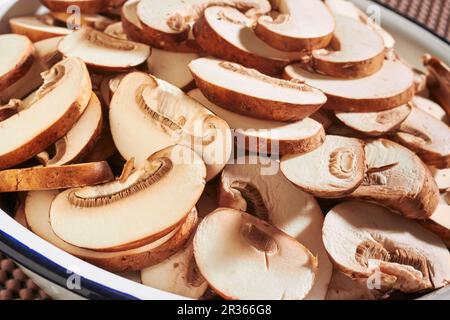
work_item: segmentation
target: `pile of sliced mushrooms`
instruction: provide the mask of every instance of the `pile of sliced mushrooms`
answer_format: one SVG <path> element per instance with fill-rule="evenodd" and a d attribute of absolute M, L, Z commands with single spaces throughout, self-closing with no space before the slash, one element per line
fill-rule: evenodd
<path fill-rule="evenodd" d="M 15 17 L 9 20 L 12 33 L 0 35 L 0 197 L 16 202 L 15 219 L 28 229 L 64 251 L 111 272 L 123 274 L 138 273 L 142 284 L 194 299 L 363 299 L 416 298 L 446 286 L 450 281 L 450 68 L 436 57 L 423 55 L 424 73 L 412 68 L 394 51 L 395 39 L 348 0 L 129 0 L 41 0 L 50 12 L 39 16 Z M 70 5 L 79 5 L 81 17 L 66 12 Z"/>

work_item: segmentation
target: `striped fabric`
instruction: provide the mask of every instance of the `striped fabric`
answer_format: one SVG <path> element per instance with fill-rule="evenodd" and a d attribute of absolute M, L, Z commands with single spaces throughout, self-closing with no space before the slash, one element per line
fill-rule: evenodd
<path fill-rule="evenodd" d="M 378 2 L 388 6 L 402 14 L 405 15 L 431 30 L 440 36 L 450 41 L 450 0 L 375 0 Z"/>

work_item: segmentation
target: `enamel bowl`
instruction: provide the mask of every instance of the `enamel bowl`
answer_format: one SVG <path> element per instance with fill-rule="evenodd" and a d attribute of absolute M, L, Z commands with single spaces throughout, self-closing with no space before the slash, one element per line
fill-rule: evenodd
<path fill-rule="evenodd" d="M 0 250 L 18 263 L 27 275 L 52 297 L 58 299 L 183 299 L 178 296 L 144 286 L 139 283 L 139 274 L 115 275 L 87 263 L 64 252 L 35 235 L 11 218 L 9 214 L 0 209 Z M 421 56 L 426 52 L 440 57 L 450 65 L 450 45 L 445 41 L 434 35 L 413 22 L 402 17 L 386 8 L 366 0 L 353 0 L 358 5 L 370 15 L 379 14 L 382 25 L 394 35 L 397 41 L 397 49 L 406 60 L 413 66 L 421 69 Z M 8 32 L 8 20 L 12 17 L 45 12 L 38 0 L 0 0 L 0 33 Z M 446 288 L 426 296 L 424 299 L 450 299 L 450 288 Z"/>

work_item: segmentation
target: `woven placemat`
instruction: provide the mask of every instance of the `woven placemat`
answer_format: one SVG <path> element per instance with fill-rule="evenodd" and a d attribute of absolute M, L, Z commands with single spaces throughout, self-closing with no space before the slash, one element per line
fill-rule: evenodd
<path fill-rule="evenodd" d="M 442 38 L 450 42 L 450 0 L 375 0 L 378 2 L 404 15 L 410 19 L 421 25 Z M 49 299 L 48 295 L 37 287 L 13 262 L 5 257 L 0 252 L 0 300 L 19 299 L 33 300 L 36 299 Z"/>

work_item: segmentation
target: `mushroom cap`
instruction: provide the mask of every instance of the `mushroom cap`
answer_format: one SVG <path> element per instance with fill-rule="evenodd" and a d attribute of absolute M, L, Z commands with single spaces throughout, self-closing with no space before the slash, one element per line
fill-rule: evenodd
<path fill-rule="evenodd" d="M 324 144 L 310 153 L 299 155 L 287 155 L 282 157 L 281 162 L 281 170 L 288 180 L 289 180 L 303 190 L 316 196 L 324 198 L 340 198 L 353 192 L 362 183 L 364 176 L 365 164 L 364 145 L 362 141 L 357 139 L 328 135 Z"/>
<path fill-rule="evenodd" d="M 328 76 L 313 73 L 302 68 L 302 64 L 295 64 L 286 66 L 284 76 L 289 79 L 296 79 L 321 90 L 327 95 L 328 101 L 325 107 L 336 111 L 352 112 L 377 111 L 382 111 L 391 109 L 407 103 L 413 98 L 415 89 L 414 80 L 414 73 L 409 67 L 400 61 L 396 60 L 386 60 L 380 70 L 368 77 L 357 79 L 339 79 Z"/>
<path fill-rule="evenodd" d="M 260 119 L 280 121 L 296 121 L 304 119 L 313 113 L 326 102 L 326 96 L 318 90 L 307 85 L 269 77 L 257 71 L 232 62 L 211 58 L 200 58 L 190 63 L 189 67 L 194 76 L 197 86 L 208 99 L 222 107 L 234 112 Z"/>
<path fill-rule="evenodd" d="M 414 292 L 443 287 L 450 281 L 450 254 L 446 247 L 438 237 L 420 226 L 417 222 L 393 214 L 388 210 L 377 205 L 359 202 L 345 202 L 332 209 L 326 216 L 323 231 L 323 240 L 327 251 L 337 268 L 353 278 L 370 278 L 378 272 L 381 287 L 400 290 L 406 292 Z"/>
<path fill-rule="evenodd" d="M 228 161 L 232 148 L 231 133 L 227 123 L 213 114 L 201 104 L 189 97 L 182 91 L 173 85 L 140 72 L 133 72 L 123 78 L 110 104 L 110 123 L 112 135 L 117 148 L 123 157 L 128 160 L 134 157 L 137 163 L 142 163 L 151 154 L 163 148 L 176 144 L 185 145 L 197 151 L 206 163 L 208 172 L 207 178 L 208 182 L 219 173 Z M 152 139 L 145 139 L 141 137 L 152 137 Z"/>
<path fill-rule="evenodd" d="M 304 299 L 310 291 L 314 283 L 317 270 L 317 260 L 303 245 L 281 231 L 261 220 L 246 213 L 231 209 L 218 209 L 203 220 L 200 224 L 194 239 L 194 252 L 198 267 L 201 273 L 216 292 L 226 299 L 253 300 L 263 299 L 268 300 L 280 299 L 285 300 Z"/>
<path fill-rule="evenodd" d="M 27 193 L 23 206 L 23 213 L 29 229 L 42 238 L 60 249 L 107 270 L 113 272 L 123 272 L 140 270 L 163 261 L 182 248 L 186 244 L 197 225 L 197 214 L 195 208 L 191 211 L 183 224 L 163 237 L 155 241 L 138 248 L 125 251 L 109 252 L 101 252 L 80 248 L 72 245 L 59 238 L 54 232 L 50 223 L 50 210 L 52 202 L 59 193 L 58 191 L 35 191 Z"/>
<path fill-rule="evenodd" d="M 146 45 L 139 43 L 126 40 L 122 40 L 108 35 L 89 27 L 85 27 L 65 37 L 60 43 L 58 48 L 61 53 L 68 57 L 78 57 L 91 67 L 101 70 L 110 71 L 125 71 L 141 64 L 147 60 L 151 52 L 150 48 Z"/>
<path fill-rule="evenodd" d="M 0 139 L 0 169 L 8 168 L 31 158 L 54 143 L 68 132 L 77 121 L 87 106 L 92 93 L 91 82 L 85 64 L 77 58 L 68 58 L 57 64 L 43 74 L 44 83 L 35 94 L 30 97 L 29 106 L 18 113 L 2 122 L 0 129 L 0 135 L 14 137 L 14 139 Z"/>
<path fill-rule="evenodd" d="M 16 17 L 9 20 L 10 27 L 12 32 L 26 36 L 33 42 L 35 42 L 54 37 L 68 35 L 74 31 L 66 28 L 52 25 L 54 22 L 52 17 L 47 15 L 43 15 L 41 16 L 32 16 Z"/>
<path fill-rule="evenodd" d="M 419 158 L 412 152 L 408 149 L 398 144 L 386 139 L 379 139 L 366 143 L 365 150 L 367 168 L 364 180 L 357 190 L 349 196 L 354 199 L 362 199 L 378 203 L 412 219 L 426 219 L 430 217 L 436 209 L 439 199 L 439 190 L 429 170 Z"/>
<path fill-rule="evenodd" d="M 97 186 L 68 190 L 57 196 L 52 205 L 50 217 L 52 227 L 57 235 L 66 242 L 79 247 L 100 251 L 121 251 L 136 248 L 155 241 L 181 225 L 200 197 L 204 189 L 206 172 L 204 163 L 192 150 L 181 146 L 174 146 L 162 150 L 154 154 L 145 163 L 138 167 L 128 176 L 107 184 Z M 105 232 L 98 232 L 99 224 Z"/>
<path fill-rule="evenodd" d="M 219 207 L 226 207 L 247 212 L 261 218 L 292 237 L 296 239 L 312 252 L 312 254 L 318 257 L 318 271 L 315 284 L 306 298 L 314 300 L 325 298 L 332 272 L 332 265 L 324 248 L 321 238 L 324 216 L 315 198 L 297 188 L 287 180 L 279 170 L 279 163 L 271 159 L 257 156 L 249 156 L 236 159 L 235 164 L 230 164 L 226 166 L 222 174 L 219 190 Z"/>
<path fill-rule="evenodd" d="M 225 120 L 230 126 L 234 133 L 245 139 L 245 147 L 250 151 L 257 152 L 259 151 L 273 154 L 278 153 L 282 154 L 303 153 L 309 152 L 315 149 L 321 145 L 325 138 L 325 133 L 322 125 L 316 121 L 309 118 L 299 121 L 291 123 L 258 119 L 249 116 L 241 115 L 220 107 L 209 101 L 206 98 L 199 89 L 194 89 L 187 94 L 203 105 L 219 117 Z"/>

